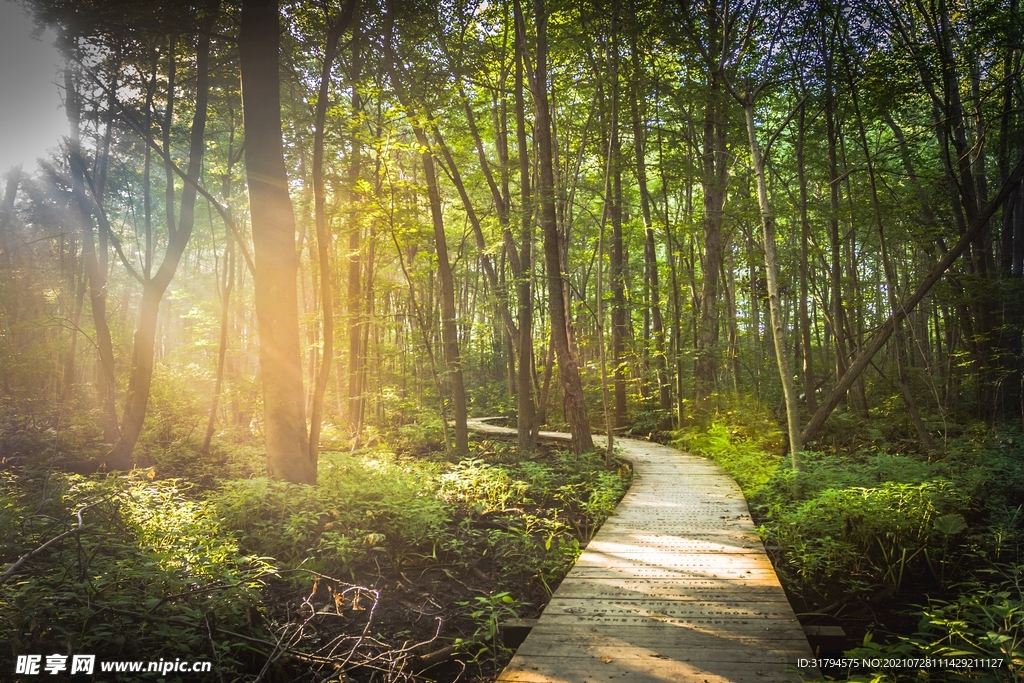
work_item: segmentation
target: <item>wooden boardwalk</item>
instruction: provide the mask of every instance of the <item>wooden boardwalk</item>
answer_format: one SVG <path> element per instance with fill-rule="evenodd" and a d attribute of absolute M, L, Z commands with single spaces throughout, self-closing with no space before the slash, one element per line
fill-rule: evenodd
<path fill-rule="evenodd" d="M 711 461 L 664 446 L 638 440 L 618 439 L 616 443 L 634 466 L 633 485 L 556 590 L 539 621 L 497 681 L 509 683 L 668 683 L 780 682 L 820 679 L 817 669 L 796 670 L 797 661 L 813 655 L 752 523 L 746 502 L 737 484 Z M 507 434 L 514 431 L 473 419 L 472 428 L 484 433 Z M 541 432 L 542 439 L 569 440 L 568 433 Z"/>

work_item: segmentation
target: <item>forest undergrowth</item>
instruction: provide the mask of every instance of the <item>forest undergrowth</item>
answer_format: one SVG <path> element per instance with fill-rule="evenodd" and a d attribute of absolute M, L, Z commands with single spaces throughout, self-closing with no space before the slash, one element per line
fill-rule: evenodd
<path fill-rule="evenodd" d="M 900 437 L 907 431 L 897 418 L 880 414 L 868 420 L 853 413 L 838 414 L 821 442 L 830 447 L 801 453 L 801 470 L 796 473 L 782 455 L 784 436 L 773 413 L 750 399 L 722 395 L 712 416 L 670 435 L 674 446 L 714 459 L 741 485 L 770 556 L 802 624 L 841 626 L 846 634 L 845 647 L 821 654 L 894 662 L 915 658 L 976 658 L 1001 660 L 1003 666 L 988 668 L 927 667 L 824 670 L 830 678 L 861 681 L 941 680 L 1018 681 L 1024 671 L 1024 447 L 1024 434 L 1018 426 L 973 423 L 949 430 L 940 453 L 922 454 L 914 444 Z"/>
<path fill-rule="evenodd" d="M 511 656 L 499 626 L 508 619 L 534 617 L 628 486 L 631 472 L 624 462 L 608 468 L 597 453 L 578 457 L 547 447 L 523 457 L 503 441 L 476 440 L 468 457 L 445 455 L 438 426 L 408 426 L 368 447 L 322 452 L 317 487 L 268 480 L 262 455 L 252 444 L 222 442 L 211 457 L 203 457 L 185 432 L 178 431 L 178 440 L 151 449 L 152 465 L 126 473 L 76 475 L 72 430 L 35 429 L 26 421 L 4 423 L 5 462 L 0 470 L 0 562 L 6 568 L 58 536 L 63 538 L 0 579 L 0 639 L 11 644 L 0 652 L 0 670 L 13 671 L 13 658 L 22 653 L 95 653 L 99 660 L 211 660 L 210 674 L 166 677 L 166 681 L 490 680 Z M 324 443 L 341 446 L 339 434 L 326 430 Z M 111 680 L 139 680 L 127 674 Z"/>

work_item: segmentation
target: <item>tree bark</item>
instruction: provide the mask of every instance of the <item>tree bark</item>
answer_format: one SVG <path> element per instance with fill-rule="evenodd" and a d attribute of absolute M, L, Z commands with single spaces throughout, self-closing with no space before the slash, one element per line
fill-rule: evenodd
<path fill-rule="evenodd" d="M 570 343 L 564 291 L 564 274 L 561 267 L 562 246 L 558 229 L 555 201 L 552 130 L 547 92 L 548 73 L 547 68 L 547 18 L 544 0 L 533 0 L 537 36 L 535 74 L 529 79 L 535 107 L 534 135 L 538 158 L 538 194 L 540 201 L 545 260 L 553 341 L 559 365 L 559 375 L 562 385 L 566 416 L 571 429 L 573 451 L 578 454 L 593 450 L 594 446 L 587 415 L 582 383 L 576 358 Z M 523 26 L 523 19 L 519 0 L 514 0 L 515 20 Z M 525 43 L 525 30 L 521 30 L 521 36 Z M 528 54 L 524 45 L 523 54 Z"/>
<path fill-rule="evenodd" d="M 807 209 L 808 200 L 807 183 L 805 169 L 806 100 L 800 107 L 798 122 L 798 133 L 795 151 L 799 189 L 799 206 L 801 230 L 800 249 L 799 284 L 800 290 L 799 313 L 801 337 L 802 374 L 806 404 L 809 412 L 813 413 L 817 406 L 815 394 L 816 388 L 813 369 L 813 351 L 811 343 L 811 324 L 808 312 L 808 269 L 810 238 L 810 226 Z"/>
<path fill-rule="evenodd" d="M 719 339 L 718 282 L 723 257 L 722 230 L 723 213 L 726 197 L 728 165 L 726 150 L 726 134 L 725 105 L 722 90 L 722 77 L 716 65 L 708 68 L 701 159 L 704 213 L 703 225 L 704 253 L 701 265 L 702 280 L 699 307 L 699 325 L 694 372 L 696 398 L 700 401 L 707 398 L 716 387 L 719 361 L 718 343 Z"/>
<path fill-rule="evenodd" d="M 273 478 L 299 483 L 315 484 L 317 464 L 309 457 L 305 418 L 298 320 L 296 230 L 283 154 L 280 97 L 279 64 L 280 31 L 277 0 L 243 0 L 239 46 L 246 141 L 245 160 L 256 267 L 254 300 L 260 337 L 259 357 L 264 395 L 264 409 L 268 470 Z"/>
<path fill-rule="evenodd" d="M 454 281 L 448 252 L 436 170 L 428 138 L 422 126 L 414 123 L 413 131 L 422 150 L 421 159 L 423 165 L 433 228 L 438 271 L 440 283 L 441 325 L 442 344 L 452 396 L 456 438 L 455 451 L 461 454 L 468 453 L 468 414 L 456 320 Z M 408 111 L 412 112 L 411 99 L 405 91 L 404 84 L 400 78 L 400 67 L 394 47 L 394 8 L 389 2 L 388 9 L 386 46 L 388 66 L 392 84 L 402 104 Z"/>
<path fill-rule="evenodd" d="M 611 326 L 612 330 L 612 361 L 614 365 L 614 426 L 619 429 L 627 427 L 628 417 L 627 413 L 625 341 L 627 336 L 627 315 L 625 293 L 625 273 L 623 237 L 622 166 L 621 145 L 619 131 L 619 53 L 617 29 L 618 17 L 618 3 L 613 0 L 611 12 L 611 29 L 609 38 L 610 86 L 610 116 L 609 129 L 610 143 L 608 160 L 611 183 L 611 193 L 605 195 L 612 231 L 610 250 L 609 284 L 612 296 Z"/>
<path fill-rule="evenodd" d="M 160 303 L 176 272 L 192 233 L 195 220 L 194 212 L 197 195 L 196 187 L 201 169 L 204 150 L 209 84 L 209 30 L 215 18 L 216 6 L 208 5 L 204 28 L 208 30 L 198 37 L 196 57 L 196 101 L 190 136 L 189 159 L 186 174 L 191 182 L 185 183 L 182 193 L 179 226 L 168 222 L 168 241 L 164 257 L 155 275 L 144 282 L 138 326 L 135 332 L 131 374 L 129 380 L 127 403 L 121 426 L 120 437 L 107 457 L 107 466 L 112 469 L 129 469 L 132 464 L 132 453 L 142 429 L 147 410 L 154 367 L 155 340 Z M 174 216 L 173 170 L 168 169 L 168 183 L 167 200 L 173 204 L 166 210 L 169 222 Z M 168 102 L 174 98 L 168 93 Z"/>
<path fill-rule="evenodd" d="M 89 298 L 96 337 L 98 356 L 97 391 L 100 405 L 101 425 L 106 443 L 114 444 L 118 439 L 119 433 L 115 403 L 115 365 L 111 336 L 106 316 L 107 275 L 105 269 L 101 269 L 97 250 L 91 205 L 86 194 L 86 167 L 81 153 L 80 130 L 81 106 L 70 69 L 65 70 L 66 108 L 70 126 L 69 152 L 69 164 L 71 169 L 73 197 L 78 211 L 79 228 L 82 236 L 82 257 L 89 284 Z"/>
<path fill-rule="evenodd" d="M 526 132 L 524 86 L 525 36 L 520 36 L 521 22 L 516 22 L 515 70 L 514 83 L 514 104 L 516 120 L 516 134 L 520 183 L 520 239 L 521 251 L 519 261 L 521 270 L 517 284 L 517 313 L 519 328 L 519 365 L 517 371 L 518 392 L 517 397 L 517 445 L 521 453 L 536 449 L 539 426 L 538 417 L 544 414 L 547 396 L 547 383 L 535 404 L 533 397 L 536 393 L 534 385 L 533 312 L 533 269 L 534 215 L 531 194 L 531 170 Z M 550 359 L 544 373 L 546 380 L 550 378 Z"/>
<path fill-rule="evenodd" d="M 761 220 L 769 303 L 769 309 L 776 358 L 785 400 L 791 462 L 794 470 L 799 468 L 799 454 L 802 448 L 797 394 L 789 367 L 785 328 L 782 315 L 778 282 L 778 265 L 774 229 L 774 220 L 769 203 L 765 178 L 765 162 L 761 154 L 754 117 L 754 95 L 748 91 L 743 102 L 748 137 L 757 184 L 758 201 Z"/>
<path fill-rule="evenodd" d="M 644 233 L 644 264 L 646 285 L 648 291 L 654 349 L 654 361 L 658 386 L 659 408 L 668 414 L 672 408 L 671 395 L 668 377 L 665 332 L 661 306 L 657 254 L 651 207 L 651 200 L 647 182 L 646 157 L 646 124 L 642 116 L 642 94 L 643 72 L 635 32 L 631 37 L 630 51 L 633 73 L 632 81 L 631 108 L 637 182 L 639 186 Z M 669 417 L 663 427 L 670 427 Z"/>
<path fill-rule="evenodd" d="M 310 409 L 309 457 L 314 463 L 317 459 L 324 399 L 334 355 L 334 320 L 330 252 L 331 239 L 326 220 L 326 201 L 323 177 L 324 141 L 330 77 L 337 50 L 338 39 L 351 22 L 356 0 L 348 0 L 340 16 L 330 27 L 326 38 L 317 100 L 314 117 L 314 134 L 312 172 L 314 204 L 314 215 L 319 273 L 319 293 L 322 316 L 322 345 L 320 364 L 316 371 L 313 394 Z"/>

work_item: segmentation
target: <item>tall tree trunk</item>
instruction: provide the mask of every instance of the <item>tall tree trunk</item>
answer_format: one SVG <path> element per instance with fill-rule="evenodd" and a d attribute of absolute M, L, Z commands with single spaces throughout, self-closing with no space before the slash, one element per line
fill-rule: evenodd
<path fill-rule="evenodd" d="M 217 5 L 209 4 L 204 29 L 198 38 L 196 57 L 196 90 L 195 109 L 191 129 L 188 167 L 186 172 L 188 179 L 182 191 L 179 226 L 168 222 L 168 241 L 164 257 L 155 275 L 144 283 L 138 326 L 135 332 L 131 374 L 129 380 L 127 403 L 121 426 L 120 437 L 107 457 L 107 466 L 113 469 L 129 469 L 132 464 L 132 452 L 141 432 L 147 410 L 154 366 L 155 341 L 160 303 L 177 270 L 192 233 L 195 220 L 194 212 L 197 195 L 196 184 L 200 175 L 205 143 L 205 128 L 207 116 L 210 30 L 216 17 Z M 173 170 L 169 170 L 167 200 L 174 202 Z M 174 217 L 173 203 L 167 211 L 168 221 Z M 168 93 L 168 109 L 174 94 Z"/>
<path fill-rule="evenodd" d="M 236 281 L 236 264 L 235 241 L 231 229 L 225 228 L 225 277 L 220 291 L 221 309 L 221 317 L 218 347 L 218 358 L 214 392 L 201 452 L 208 455 L 215 428 L 218 409 L 220 402 L 228 362 L 227 355 L 231 318 L 230 300 Z M 222 185 L 222 196 L 227 212 L 232 212 L 231 197 L 234 164 L 236 163 L 234 110 L 231 106 L 228 150 L 226 171 Z"/>
<path fill-rule="evenodd" d="M 899 303 L 897 274 L 889 256 L 877 187 L 874 163 L 860 109 L 855 85 L 850 75 L 850 83 L 854 112 L 857 118 L 860 141 L 867 165 L 873 212 L 879 237 L 880 251 L 887 288 L 890 309 L 894 312 Z M 894 327 L 897 367 L 897 383 L 905 406 L 924 449 L 930 452 L 936 448 L 936 444 L 923 422 L 910 386 L 907 373 L 907 354 L 902 321 L 895 321 Z"/>
<path fill-rule="evenodd" d="M 793 469 L 799 469 L 799 454 L 802 448 L 797 394 L 790 371 L 786 341 L 786 332 L 781 309 L 778 282 L 778 265 L 774 229 L 774 220 L 769 203 L 765 178 L 765 162 L 761 154 L 754 117 L 754 95 L 748 91 L 743 102 L 748 137 L 757 184 L 757 191 L 762 230 L 771 324 L 776 358 L 785 400 L 790 454 Z"/>
<path fill-rule="evenodd" d="M 82 257 L 89 284 L 89 297 L 96 338 L 98 355 L 97 390 L 105 443 L 114 444 L 118 439 L 119 433 L 115 403 L 115 365 L 111 336 L 106 316 L 107 272 L 101 265 L 101 260 L 97 251 L 91 204 L 86 194 L 86 169 L 81 150 L 80 133 L 81 103 L 70 70 L 65 70 L 66 110 L 70 125 L 69 154 L 69 164 L 71 169 L 73 197 L 78 211 L 78 220 L 82 238 Z"/>
<path fill-rule="evenodd" d="M 305 417 L 298 320 L 296 230 L 283 154 L 280 97 L 279 64 L 280 30 L 277 0 L 243 0 L 239 46 L 243 101 L 243 115 L 246 135 L 245 160 L 256 267 L 254 300 L 260 337 L 259 357 L 264 397 L 264 410 L 268 469 L 272 477 L 292 482 L 314 484 L 316 480 L 316 462 L 309 457 Z"/>
<path fill-rule="evenodd" d="M 642 117 L 643 72 L 636 34 L 632 32 L 630 48 L 633 76 L 631 80 L 632 90 L 630 98 L 637 182 L 639 186 L 644 233 L 644 268 L 654 346 L 654 360 L 658 385 L 659 408 L 667 413 L 672 409 L 670 387 L 668 377 L 664 322 L 662 317 L 657 255 L 649 189 L 647 183 L 646 156 L 646 122 Z M 668 429 L 670 423 L 666 422 L 662 427 Z"/>
<path fill-rule="evenodd" d="M 809 412 L 813 414 L 816 409 L 816 387 L 813 369 L 813 352 L 811 342 L 811 324 L 808 312 L 808 269 L 810 238 L 810 226 L 807 209 L 808 197 L 805 167 L 806 106 L 806 100 L 800 107 L 798 122 L 798 132 L 796 146 L 796 158 L 799 189 L 799 206 L 801 230 L 800 247 L 799 285 L 800 289 L 799 314 L 801 337 L 802 375 L 804 384 L 805 402 Z"/>
<path fill-rule="evenodd" d="M 611 195 L 606 194 L 608 213 L 612 226 L 612 235 L 610 249 L 610 287 L 612 295 L 612 361 L 614 366 L 615 428 L 625 428 L 629 419 L 627 414 L 625 341 L 627 334 L 627 315 L 625 293 L 625 272 L 623 238 L 622 167 L 621 145 L 619 131 L 619 52 L 617 28 L 618 20 L 618 3 L 613 0 L 611 12 L 611 30 L 609 38 L 610 86 L 610 131 L 609 165 L 611 184 Z"/>
<path fill-rule="evenodd" d="M 535 60 L 535 72 L 529 79 L 535 107 L 535 120 L 534 133 L 538 159 L 538 191 L 548 285 L 550 320 L 555 351 L 559 365 L 559 375 L 562 385 L 566 416 L 571 429 L 573 450 L 578 454 L 594 449 L 577 361 L 570 343 L 563 272 L 561 266 L 562 246 L 558 229 L 555 201 L 552 130 L 547 92 L 548 75 L 547 62 L 547 18 L 544 0 L 533 0 L 537 37 Z M 514 0 L 515 20 L 523 27 L 523 18 L 519 0 Z M 520 32 L 525 43 L 525 29 Z M 523 55 L 527 54 L 524 44 Z"/>
<path fill-rule="evenodd" d="M 330 77 L 337 50 L 338 39 L 351 22 L 356 0 L 348 0 L 342 14 L 330 26 L 326 39 L 314 119 L 313 163 L 312 170 L 314 210 L 319 277 L 319 296 L 322 315 L 322 345 L 320 365 L 316 373 L 310 412 L 309 445 L 309 457 L 314 463 L 317 459 L 324 399 L 334 355 L 334 320 L 330 254 L 331 238 L 327 227 L 325 190 L 323 177 L 324 133 L 329 96 Z"/>
<path fill-rule="evenodd" d="M 846 336 L 843 323 L 844 315 L 842 296 L 843 288 L 841 262 L 841 251 L 842 245 L 839 233 L 839 203 L 840 181 L 838 166 L 837 145 L 838 134 L 835 110 L 835 94 L 834 59 L 831 46 L 826 46 L 823 55 L 826 70 L 824 111 L 826 123 L 827 151 L 829 174 L 829 201 L 828 230 L 830 249 L 830 284 L 831 302 L 830 309 L 832 330 L 836 347 L 835 366 L 837 382 L 841 381 L 847 370 L 846 366 L 848 355 L 846 345 Z M 834 31 L 829 37 L 834 44 Z M 846 401 L 845 393 L 841 400 Z"/>
<path fill-rule="evenodd" d="M 539 425 L 538 415 L 544 414 L 547 396 L 547 381 L 542 395 L 538 396 L 539 408 L 534 402 L 533 353 L 533 270 L 534 214 L 531 193 L 531 170 L 526 132 L 524 84 L 524 62 L 525 36 L 520 36 L 521 22 L 516 22 L 515 70 L 514 83 L 514 104 L 516 120 L 516 134 L 520 183 L 521 224 L 520 233 L 520 274 L 517 284 L 517 295 L 519 336 L 518 343 L 520 353 L 517 380 L 518 385 L 517 406 L 517 444 L 520 452 L 531 451 L 536 448 Z M 545 370 L 545 379 L 550 380 L 550 358 Z"/>
<path fill-rule="evenodd" d="M 441 328 L 442 344 L 452 396 L 455 427 L 455 451 L 461 454 L 468 453 L 468 414 L 456 320 L 454 281 L 449 257 L 436 170 L 428 138 L 422 126 L 414 123 L 413 131 L 422 150 L 421 159 L 423 165 L 433 228 L 438 271 L 440 283 Z M 400 68 L 394 48 L 394 9 L 389 1 L 388 7 L 386 49 L 389 73 L 394 87 L 403 106 L 412 113 L 411 99 L 405 91 L 404 84 L 400 78 Z"/>
<path fill-rule="evenodd" d="M 727 186 L 728 160 L 726 150 L 726 106 L 723 95 L 722 75 L 717 64 L 708 66 L 701 158 L 704 216 L 703 223 L 704 251 L 701 267 L 702 277 L 695 368 L 695 390 L 698 401 L 705 400 L 716 387 L 719 362 L 718 343 L 719 339 L 718 282 L 723 258 L 722 225 Z M 715 26 L 719 18 L 710 16 L 708 25 Z"/>

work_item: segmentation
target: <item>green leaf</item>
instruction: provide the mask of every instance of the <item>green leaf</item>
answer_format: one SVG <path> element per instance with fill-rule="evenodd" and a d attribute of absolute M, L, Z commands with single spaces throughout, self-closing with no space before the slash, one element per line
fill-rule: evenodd
<path fill-rule="evenodd" d="M 956 514 L 946 514 L 935 519 L 934 524 L 934 528 L 940 533 L 947 536 L 951 536 L 961 532 L 967 528 L 967 524 L 962 515 Z"/>

